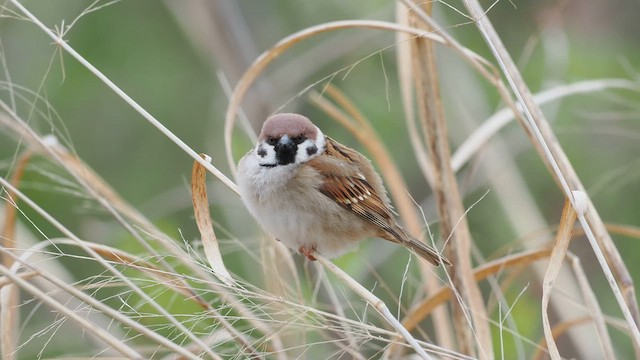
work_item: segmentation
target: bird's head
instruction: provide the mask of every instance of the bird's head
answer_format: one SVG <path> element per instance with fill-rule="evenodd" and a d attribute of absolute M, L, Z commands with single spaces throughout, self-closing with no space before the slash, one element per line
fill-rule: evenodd
<path fill-rule="evenodd" d="M 320 129 L 313 124 L 309 119 L 301 115 L 292 113 L 281 113 L 268 118 L 263 125 L 257 144 L 254 150 L 255 155 L 258 159 L 259 164 L 264 167 L 272 167 L 292 165 L 298 165 L 307 161 L 322 153 L 325 149 L 325 139 L 323 134 Z"/>

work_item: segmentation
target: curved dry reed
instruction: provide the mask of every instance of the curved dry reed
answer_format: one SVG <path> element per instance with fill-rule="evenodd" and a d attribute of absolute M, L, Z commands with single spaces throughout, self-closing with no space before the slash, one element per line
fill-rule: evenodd
<path fill-rule="evenodd" d="M 285 51 L 299 42 L 316 35 L 331 31 L 353 28 L 376 29 L 408 33 L 420 38 L 427 39 L 444 44 L 448 44 L 441 36 L 431 33 L 427 33 L 423 30 L 383 21 L 359 20 L 348 20 L 325 23 L 307 28 L 290 35 L 281 40 L 268 50 L 262 53 L 252 64 L 246 71 L 235 87 L 230 99 L 228 107 L 225 115 L 225 123 L 224 132 L 226 155 L 228 164 L 231 169 L 233 174 L 235 174 L 235 163 L 232 152 L 232 134 L 238 110 L 247 91 L 268 65 Z M 471 59 L 479 63 L 486 63 L 486 61 L 481 61 L 482 58 L 473 52 L 465 48 L 461 47 L 466 59 Z"/>

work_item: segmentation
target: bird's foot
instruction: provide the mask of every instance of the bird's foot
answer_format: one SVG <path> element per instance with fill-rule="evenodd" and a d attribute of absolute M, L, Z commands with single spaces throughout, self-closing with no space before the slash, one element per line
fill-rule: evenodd
<path fill-rule="evenodd" d="M 313 245 L 309 247 L 303 246 L 301 245 L 298 250 L 300 254 L 304 255 L 306 257 L 311 261 L 316 261 L 316 259 L 314 255 L 312 254 L 316 252 L 316 247 L 317 246 Z"/>

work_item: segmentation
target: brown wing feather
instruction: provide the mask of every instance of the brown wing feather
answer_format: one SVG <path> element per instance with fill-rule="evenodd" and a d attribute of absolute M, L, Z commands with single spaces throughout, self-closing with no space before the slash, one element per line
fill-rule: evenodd
<path fill-rule="evenodd" d="M 347 176 L 336 176 L 332 175 L 326 177 L 324 184 L 320 189 L 322 193 L 330 198 L 340 205 L 356 214 L 362 218 L 384 229 L 389 228 L 389 221 L 391 217 L 387 209 L 381 205 L 381 199 L 373 192 L 371 186 L 363 180 Z"/>
<path fill-rule="evenodd" d="M 380 228 L 378 237 L 407 246 L 415 251 L 421 256 L 437 266 L 442 261 L 446 264 L 450 264 L 448 260 L 444 259 L 434 250 L 410 236 L 396 223 L 388 197 L 379 176 L 375 171 L 369 160 L 354 150 L 339 144 L 327 136 L 326 141 L 326 153 L 331 156 L 319 156 L 309 161 L 309 165 L 316 168 L 324 176 L 320 191 L 341 206 Z"/>
<path fill-rule="evenodd" d="M 392 226 L 395 222 L 389 206 L 389 201 L 383 189 L 372 186 L 375 181 L 367 181 L 373 176 L 378 177 L 369 161 L 354 150 L 339 144 L 327 137 L 326 152 L 332 156 L 321 156 L 310 161 L 309 165 L 318 168 L 324 177 L 323 184 L 319 190 L 325 195 L 353 213 L 387 231 L 392 231 Z"/>

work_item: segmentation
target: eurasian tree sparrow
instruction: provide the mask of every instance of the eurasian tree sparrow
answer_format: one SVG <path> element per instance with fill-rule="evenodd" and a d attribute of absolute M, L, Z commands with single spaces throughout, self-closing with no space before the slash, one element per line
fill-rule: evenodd
<path fill-rule="evenodd" d="M 313 251 L 327 257 L 335 257 L 346 251 L 360 239 L 367 237 L 377 237 L 406 246 L 422 257 L 435 265 L 451 263 L 435 250 L 410 236 L 395 220 L 387 193 L 380 177 L 366 157 L 326 136 L 306 117 L 291 112 L 271 116 L 264 124 L 256 146 L 238 162 L 237 183 L 241 198 L 250 212 L 264 229 L 288 247 L 298 251 L 309 259 L 314 260 Z"/>

